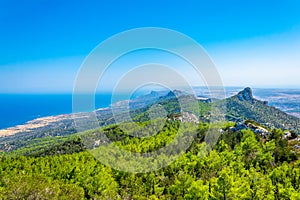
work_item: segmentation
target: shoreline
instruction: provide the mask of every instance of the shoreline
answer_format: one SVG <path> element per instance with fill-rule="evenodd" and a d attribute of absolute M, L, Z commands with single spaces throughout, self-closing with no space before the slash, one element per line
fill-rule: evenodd
<path fill-rule="evenodd" d="M 73 120 L 78 118 L 82 118 L 86 117 L 87 113 L 72 113 L 68 114 L 64 114 L 54 115 L 36 118 L 32 120 L 28 121 L 23 124 L 20 124 L 15 126 L 4 128 L 5 129 L 0 129 L 0 138 L 3 137 L 14 135 L 20 133 L 28 133 L 33 131 L 36 129 L 40 128 L 45 127 L 54 123 L 57 123 L 62 122 L 65 120 Z M 102 108 L 98 108 L 93 112 L 101 111 L 105 111 L 110 109 L 110 107 L 106 107 Z"/>
<path fill-rule="evenodd" d="M 19 133 L 31 132 L 32 131 L 35 129 L 47 126 L 48 125 L 51 123 L 60 121 L 66 119 L 70 119 L 70 118 L 72 114 L 60 114 L 62 115 L 49 116 L 37 118 L 29 121 L 24 124 L 14 126 L 3 129 L 0 130 L 0 137 L 3 137 L 13 135 Z"/>

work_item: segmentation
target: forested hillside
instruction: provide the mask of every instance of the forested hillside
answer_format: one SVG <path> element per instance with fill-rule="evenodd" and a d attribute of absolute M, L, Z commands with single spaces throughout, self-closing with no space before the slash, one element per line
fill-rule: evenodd
<path fill-rule="evenodd" d="M 85 147 L 79 137 L 61 139 L 56 142 L 53 138 L 50 145 L 44 146 L 42 140 L 30 148 L 24 148 L 1 157 L 0 172 L 0 199 L 300 199 L 300 164 L 297 153 L 289 145 L 288 140 L 282 138 L 284 133 L 278 129 L 272 130 L 270 136 L 264 139 L 249 130 L 244 130 L 232 133 L 229 129 L 234 123 L 216 124 L 214 128 L 224 130 L 216 146 L 210 151 L 204 140 L 209 124 L 201 123 L 198 126 L 197 134 L 191 147 L 172 164 L 156 171 L 138 174 L 122 172 L 105 166 L 95 159 Z M 123 132 L 116 126 L 110 126 L 96 131 L 103 131 L 122 148 L 137 152 L 143 152 L 152 151 L 169 142 L 177 133 L 180 121 L 169 121 L 162 132 L 153 137 L 136 139 Z"/>
<path fill-rule="evenodd" d="M 226 114 L 226 118 L 229 120 L 240 121 L 250 119 L 254 120 L 271 128 L 279 128 L 293 130 L 298 132 L 300 129 L 300 122 L 299 118 L 290 115 L 272 106 L 268 106 L 268 102 L 255 99 L 252 94 L 252 90 L 250 88 L 246 88 L 240 92 L 236 95 L 230 98 L 225 99 L 223 103 L 226 105 L 227 109 Z"/>
<path fill-rule="evenodd" d="M 189 95 L 181 95 L 177 97 L 171 92 L 164 96 L 156 99 L 156 103 L 166 110 L 166 117 L 150 119 L 151 104 L 129 110 L 134 122 L 129 122 L 118 124 L 111 120 L 97 129 L 72 134 L 60 132 L 54 135 L 43 135 L 36 137 L 29 133 L 21 137 L 16 136 L 2 138 L 4 147 L 11 145 L 10 151 L 0 151 L 0 199 L 139 199 L 263 199 L 300 199 L 300 138 L 298 134 L 298 119 L 269 106 L 264 102 L 254 99 L 250 88 L 245 90 L 228 99 L 215 101 L 216 105 L 226 105 L 226 113 L 222 113 L 228 121 L 211 122 L 211 118 L 213 113 L 214 103 L 207 101 L 199 101 L 195 104 L 190 103 L 193 96 Z M 119 166 L 142 169 L 146 167 L 150 168 L 149 164 L 135 161 L 130 162 L 130 155 L 107 148 L 112 145 L 133 153 L 150 153 L 168 145 L 174 145 L 161 161 L 149 157 L 150 165 L 173 158 L 174 152 L 180 156 L 173 162 L 146 173 L 129 173 L 104 165 L 99 156 L 105 156 Z M 217 134 L 217 144 L 209 143 L 208 134 L 212 132 Z M 193 141 L 187 149 L 181 150 L 180 146 L 183 139 Z M 106 109 L 103 120 L 112 115 Z M 184 113 L 179 102 L 186 103 Z M 194 112 L 199 105 L 199 113 Z M 286 127 L 293 128 L 288 131 Z"/>

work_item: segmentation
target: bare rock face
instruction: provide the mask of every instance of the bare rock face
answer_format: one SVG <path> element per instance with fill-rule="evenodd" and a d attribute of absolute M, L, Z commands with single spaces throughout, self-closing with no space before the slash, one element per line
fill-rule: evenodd
<path fill-rule="evenodd" d="M 246 88 L 242 91 L 237 94 L 238 99 L 242 101 L 248 101 L 253 102 L 254 100 L 252 92 L 252 89 L 248 87 Z"/>
<path fill-rule="evenodd" d="M 261 101 L 254 98 L 252 93 L 252 89 L 248 87 L 246 88 L 245 89 L 241 91 L 236 95 L 240 101 L 246 101 L 253 104 L 253 103 L 260 102 L 265 105 L 268 106 L 268 101 Z"/>

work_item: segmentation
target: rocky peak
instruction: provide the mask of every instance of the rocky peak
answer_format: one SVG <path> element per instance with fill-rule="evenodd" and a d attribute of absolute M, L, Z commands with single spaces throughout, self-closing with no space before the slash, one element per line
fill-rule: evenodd
<path fill-rule="evenodd" d="M 252 92 L 252 89 L 248 87 L 246 88 L 242 91 L 237 94 L 238 99 L 242 101 L 252 101 L 254 100 Z"/>

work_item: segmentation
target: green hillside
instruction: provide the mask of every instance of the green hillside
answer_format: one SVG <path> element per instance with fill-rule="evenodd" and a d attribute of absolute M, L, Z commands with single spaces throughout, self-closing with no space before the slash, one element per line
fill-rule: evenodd
<path fill-rule="evenodd" d="M 283 132 L 278 129 L 272 130 L 270 136 L 264 140 L 249 130 L 244 130 L 233 133 L 226 130 L 233 125 L 232 123 L 212 124 L 211 128 L 217 130 L 221 129 L 225 131 L 219 139 L 217 145 L 210 151 L 204 140 L 210 124 L 199 123 L 193 143 L 176 161 L 165 167 L 152 172 L 144 173 L 128 173 L 116 170 L 102 164 L 84 147 L 81 139 L 90 134 L 103 132 L 120 147 L 135 152 L 150 152 L 167 144 L 176 136 L 180 123 L 189 131 L 190 127 L 188 122 L 182 124 L 178 121 L 170 121 L 164 126 L 163 130 L 154 136 L 138 139 L 127 134 L 117 126 L 113 125 L 79 134 L 75 137 L 51 138 L 51 145 L 47 146 L 47 138 L 41 139 L 29 148 L 24 148 L 17 151 L 2 155 L 0 159 L 0 199 L 300 199 L 300 163 L 293 149 L 288 145 L 288 141 L 282 139 Z M 146 126 L 148 122 L 142 122 L 140 126 Z M 129 129 L 136 127 L 128 124 Z"/>
<path fill-rule="evenodd" d="M 289 115 L 282 111 L 272 106 L 268 106 L 268 102 L 258 100 L 252 97 L 252 91 L 250 88 L 246 88 L 240 92 L 236 95 L 232 97 L 222 101 L 223 104 L 225 100 L 226 108 L 227 108 L 226 115 L 227 120 L 234 121 L 240 121 L 250 119 L 254 120 L 268 127 L 273 128 L 278 128 L 297 131 L 298 133 L 300 130 L 300 123 L 299 118 Z"/>
<path fill-rule="evenodd" d="M 172 93 L 157 99 L 155 103 L 161 105 L 166 111 L 167 117 L 149 120 L 149 116 L 153 103 L 144 107 L 132 109 L 130 113 L 135 122 L 130 122 L 119 124 L 112 123 L 94 130 L 58 136 L 48 136 L 19 141 L 17 136 L 13 137 L 14 150 L 0 153 L 0 199 L 139 199 L 246 199 L 300 199 L 300 148 L 300 140 L 296 133 L 291 137 L 285 137 L 285 129 L 292 130 L 298 130 L 298 119 L 267 105 L 267 102 L 263 102 L 253 98 L 251 89 L 247 88 L 236 95 L 228 99 L 211 102 L 198 101 L 196 105 L 191 103 L 192 95 L 182 95 L 178 98 Z M 107 149 L 108 145 L 115 145 L 121 149 L 136 153 L 149 153 L 160 149 L 170 144 L 174 144 L 169 153 L 179 153 L 179 157 L 171 163 L 152 172 L 142 173 L 130 173 L 117 170 L 103 164 L 95 157 L 99 152 L 113 161 L 121 164 L 129 159 L 128 155 L 120 152 Z M 268 134 L 263 136 L 253 132 L 250 128 L 236 129 L 236 123 L 244 120 L 258 127 L 263 126 L 268 128 Z M 220 107 L 226 105 L 225 119 L 230 120 L 210 123 L 215 104 Z M 183 151 L 177 152 L 181 139 L 178 135 L 184 136 L 184 138 L 193 141 L 189 147 Z M 127 167 L 146 168 L 146 164 L 134 161 L 126 163 Z M 218 133 L 216 145 L 208 144 L 209 133 Z M 149 160 L 154 164 L 172 158 L 173 154 L 164 156 L 163 160 Z M 181 108 L 179 102 L 185 102 L 185 113 Z M 194 120 L 195 113 L 199 115 L 199 120 Z M 199 108 L 199 113 L 195 112 L 196 106 Z"/>

